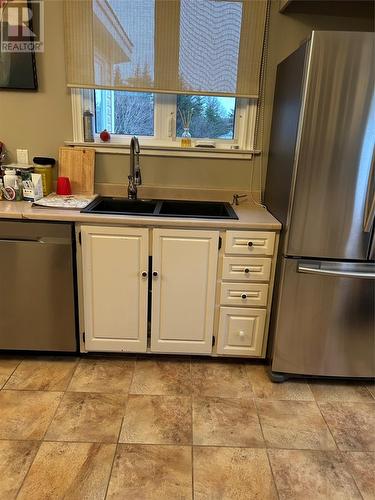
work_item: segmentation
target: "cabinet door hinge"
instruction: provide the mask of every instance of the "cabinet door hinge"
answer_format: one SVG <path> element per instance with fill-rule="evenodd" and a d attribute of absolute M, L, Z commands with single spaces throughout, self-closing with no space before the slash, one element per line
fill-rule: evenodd
<path fill-rule="evenodd" d="M 219 236 L 218 243 L 218 249 L 220 250 L 222 246 L 222 237 Z"/>
<path fill-rule="evenodd" d="M 85 332 L 82 333 L 83 342 L 85 343 Z"/>
<path fill-rule="evenodd" d="M 81 246 L 82 243 L 81 230 L 78 234 L 79 245 L 80 244 Z"/>
<path fill-rule="evenodd" d="M 214 346 L 216 341 L 216 339 L 214 335 L 212 338 L 212 346 Z"/>

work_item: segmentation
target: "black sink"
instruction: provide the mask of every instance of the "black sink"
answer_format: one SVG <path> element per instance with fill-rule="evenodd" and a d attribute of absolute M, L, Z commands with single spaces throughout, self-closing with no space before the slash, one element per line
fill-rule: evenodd
<path fill-rule="evenodd" d="M 204 218 L 209 219 L 239 219 L 229 203 L 223 202 L 189 201 L 175 200 L 129 200 L 125 198 L 99 197 L 94 200 L 85 208 L 81 210 L 81 213 L 86 213 L 116 215 L 146 215 L 160 217 Z"/>
<path fill-rule="evenodd" d="M 161 203 L 160 211 L 158 215 L 162 216 L 194 218 L 226 219 L 238 219 L 238 218 L 230 204 L 225 202 L 188 201 L 170 200 L 166 200 Z"/>
<path fill-rule="evenodd" d="M 154 212 L 157 205 L 157 201 L 151 200 L 131 200 L 124 198 L 98 197 L 80 212 L 85 213 L 110 214 L 121 215 L 127 214 L 138 215 L 152 215 Z"/>

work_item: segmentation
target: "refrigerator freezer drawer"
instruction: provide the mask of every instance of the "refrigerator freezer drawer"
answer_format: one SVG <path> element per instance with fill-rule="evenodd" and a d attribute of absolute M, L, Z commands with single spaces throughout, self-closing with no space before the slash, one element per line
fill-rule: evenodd
<path fill-rule="evenodd" d="M 238 257 L 224 257 L 223 260 L 222 280 L 243 281 L 247 282 L 256 281 L 268 281 L 270 277 L 271 265 L 271 258 Z"/>
<path fill-rule="evenodd" d="M 275 232 L 253 231 L 227 231 L 226 234 L 225 253 L 228 254 L 245 255 L 249 256 L 254 255 L 273 255 L 275 239 Z"/>
<path fill-rule="evenodd" d="M 274 344 L 272 370 L 276 372 L 322 376 L 361 377 L 373 377 L 375 373 L 374 342 L 374 281 L 375 264 L 367 263 L 329 262 L 310 260 L 282 259 L 282 271 L 276 316 L 273 320 Z"/>

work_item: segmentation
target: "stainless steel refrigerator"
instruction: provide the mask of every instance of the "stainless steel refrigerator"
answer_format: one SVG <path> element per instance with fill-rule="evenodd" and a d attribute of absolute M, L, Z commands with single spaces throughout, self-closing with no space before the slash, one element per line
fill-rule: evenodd
<path fill-rule="evenodd" d="M 375 54 L 373 33 L 315 31 L 307 42 L 278 65 L 274 102 L 268 167 L 265 194 L 265 203 L 270 212 L 283 223 L 279 250 L 277 275 L 271 320 L 269 357 L 272 361 L 270 375 L 273 380 L 282 381 L 289 375 L 304 375 L 342 377 L 375 377 L 374 311 L 375 265 L 374 223 L 375 197 L 374 166 L 375 116 L 374 73 Z"/>

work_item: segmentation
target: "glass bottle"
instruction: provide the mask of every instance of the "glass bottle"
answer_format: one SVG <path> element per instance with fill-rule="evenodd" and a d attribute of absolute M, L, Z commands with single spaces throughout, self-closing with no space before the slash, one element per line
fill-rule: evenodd
<path fill-rule="evenodd" d="M 184 128 L 184 131 L 181 136 L 181 147 L 183 147 L 188 148 L 192 146 L 191 133 L 190 135 L 189 128 Z"/>

